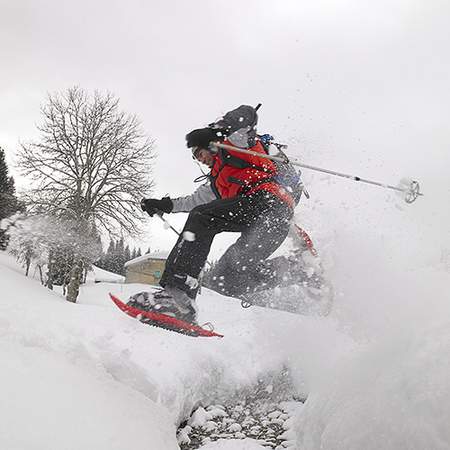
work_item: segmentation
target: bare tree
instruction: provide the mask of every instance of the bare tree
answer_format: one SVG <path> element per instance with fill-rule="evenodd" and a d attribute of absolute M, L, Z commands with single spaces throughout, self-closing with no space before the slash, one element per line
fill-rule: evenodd
<path fill-rule="evenodd" d="M 142 217 L 138 201 L 150 193 L 153 183 L 151 176 L 151 164 L 154 157 L 153 142 L 145 136 L 136 117 L 119 111 L 118 100 L 111 94 L 101 94 L 96 92 L 91 96 L 76 86 L 56 95 L 49 95 L 46 105 L 42 108 L 43 121 L 39 128 L 40 138 L 37 142 L 22 144 L 19 156 L 19 168 L 34 181 L 26 197 L 30 208 L 37 209 L 77 222 L 78 228 L 91 235 L 96 230 L 112 233 L 125 232 L 132 235 L 138 232 L 138 224 Z M 82 262 L 76 255 L 68 289 L 68 300 L 75 302 L 80 281 Z"/>

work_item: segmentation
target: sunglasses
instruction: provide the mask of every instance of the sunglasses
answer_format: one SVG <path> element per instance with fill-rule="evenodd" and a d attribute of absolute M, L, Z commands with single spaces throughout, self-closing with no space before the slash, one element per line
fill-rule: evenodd
<path fill-rule="evenodd" d="M 198 160 L 198 158 L 199 154 L 202 149 L 201 147 L 195 146 L 193 147 L 192 148 L 192 157 L 197 160 Z"/>

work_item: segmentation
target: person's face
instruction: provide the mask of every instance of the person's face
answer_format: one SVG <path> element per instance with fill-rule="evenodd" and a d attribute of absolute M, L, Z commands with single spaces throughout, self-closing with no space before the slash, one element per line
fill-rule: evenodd
<path fill-rule="evenodd" d="M 203 164 L 204 164 L 210 168 L 212 168 L 214 164 L 214 155 L 208 150 L 202 148 L 198 148 L 194 153 L 194 156 L 197 160 Z"/>

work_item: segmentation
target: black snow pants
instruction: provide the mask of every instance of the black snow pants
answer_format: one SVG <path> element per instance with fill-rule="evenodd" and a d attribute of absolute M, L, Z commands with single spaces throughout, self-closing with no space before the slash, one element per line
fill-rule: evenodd
<path fill-rule="evenodd" d="M 230 296 L 237 296 L 258 290 L 261 284 L 270 284 L 271 275 L 265 268 L 264 261 L 280 246 L 287 236 L 293 213 L 293 209 L 273 194 L 263 191 L 258 191 L 252 195 L 216 200 L 196 207 L 190 213 L 180 237 L 168 257 L 165 270 L 159 284 L 164 287 L 176 287 L 183 290 L 192 298 L 196 297 L 198 287 L 196 282 L 208 256 L 215 235 L 222 232 L 241 232 L 240 236 L 235 243 L 231 245 L 215 265 L 212 271 L 208 274 L 206 286 Z"/>

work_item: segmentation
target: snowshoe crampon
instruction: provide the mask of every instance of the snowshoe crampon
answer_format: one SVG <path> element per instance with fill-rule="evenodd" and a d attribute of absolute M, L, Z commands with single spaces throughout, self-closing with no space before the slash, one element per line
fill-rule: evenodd
<path fill-rule="evenodd" d="M 153 311 L 146 311 L 124 303 L 116 296 L 110 293 L 110 298 L 119 309 L 128 315 L 139 320 L 143 323 L 193 337 L 222 337 L 224 336 L 211 330 L 170 316 Z"/>

